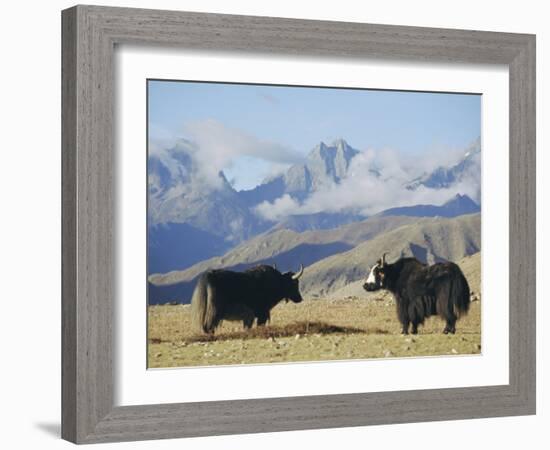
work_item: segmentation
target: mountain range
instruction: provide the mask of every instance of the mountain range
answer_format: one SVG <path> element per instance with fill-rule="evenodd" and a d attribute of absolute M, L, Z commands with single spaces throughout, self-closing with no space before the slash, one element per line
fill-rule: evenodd
<path fill-rule="evenodd" d="M 434 189 L 448 188 L 457 183 L 465 181 L 477 182 L 478 186 L 480 186 L 479 182 L 481 162 L 481 141 L 479 137 L 467 148 L 463 157 L 456 163 L 448 167 L 444 166 L 440 166 L 429 172 L 428 172 L 406 184 L 407 189 L 414 190 L 421 186 Z M 479 199 L 480 192 L 476 193 L 476 198 Z"/>
<path fill-rule="evenodd" d="M 286 194 L 298 200 L 304 200 L 313 192 L 339 183 L 347 176 L 349 167 L 352 159 L 361 152 L 348 145 L 344 139 L 338 139 L 329 146 L 322 142 L 310 151 L 304 163 L 291 166 L 285 173 L 264 181 L 261 185 L 246 191 L 240 191 L 240 195 L 245 198 L 250 206 L 254 206 L 265 201 L 271 202 Z"/>
<path fill-rule="evenodd" d="M 401 215 L 416 217 L 446 217 L 448 218 L 466 214 L 470 214 L 478 212 L 481 210 L 479 205 L 466 195 L 457 194 L 451 199 L 440 206 L 434 205 L 418 205 L 392 208 L 385 210 L 377 214 L 379 216 L 403 216 Z"/>
<path fill-rule="evenodd" d="M 258 205 L 268 205 L 285 196 L 301 205 L 314 195 L 338 187 L 348 179 L 353 161 L 361 153 L 341 138 L 329 145 L 322 142 L 313 148 L 302 163 L 292 165 L 284 173 L 268 179 L 251 190 L 236 191 L 227 180 L 223 172 L 219 172 L 216 184 L 206 183 L 193 156 L 197 150 L 192 142 L 182 139 L 169 149 L 150 153 L 148 160 L 148 274 L 163 273 L 189 267 L 201 261 L 223 254 L 257 236 L 284 230 L 290 230 L 300 233 L 312 230 L 330 230 L 362 221 L 367 217 L 360 211 L 334 206 L 331 211 L 289 214 L 281 218 L 271 219 L 257 213 Z M 413 191 L 419 188 L 441 189 L 465 182 L 479 183 L 480 146 L 478 140 L 469 148 L 460 161 L 448 167 L 439 167 L 406 183 L 406 190 Z M 381 216 L 452 217 L 479 211 L 479 205 L 465 194 L 449 199 L 444 205 L 416 205 L 393 208 L 377 213 Z M 363 169 L 378 180 L 383 175 L 373 162 Z M 326 255 L 326 247 L 319 255 Z"/>

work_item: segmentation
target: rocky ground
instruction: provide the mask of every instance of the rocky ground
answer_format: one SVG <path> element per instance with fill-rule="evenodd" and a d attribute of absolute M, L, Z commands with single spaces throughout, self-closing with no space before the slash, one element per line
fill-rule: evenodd
<path fill-rule="evenodd" d="M 481 352 L 481 332 L 480 301 L 473 302 L 470 312 L 457 323 L 457 335 L 445 335 L 441 333 L 445 323 L 436 316 L 428 319 L 417 335 L 401 336 L 393 300 L 389 294 L 382 294 L 369 300 L 353 298 L 307 300 L 300 304 L 282 303 L 273 309 L 271 323 L 267 326 L 245 331 L 239 322 L 224 322 L 213 337 L 193 333 L 190 321 L 190 307 L 186 305 L 149 306 L 148 364 L 150 368 L 287 362 L 443 355 L 474 354 Z"/>

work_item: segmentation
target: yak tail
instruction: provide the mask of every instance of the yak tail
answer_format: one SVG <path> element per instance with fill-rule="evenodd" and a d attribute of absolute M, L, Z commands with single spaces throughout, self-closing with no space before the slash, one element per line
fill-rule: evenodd
<path fill-rule="evenodd" d="M 209 284 L 207 274 L 202 274 L 198 281 L 192 296 L 191 305 L 191 309 L 192 323 L 194 328 L 205 333 L 209 333 L 213 332 L 217 324 L 216 321 L 216 309 L 212 286 Z"/>
<path fill-rule="evenodd" d="M 450 298 L 452 302 L 455 314 L 458 317 L 465 314 L 469 311 L 470 303 L 470 289 L 467 281 L 461 271 L 460 271 L 455 278 L 451 281 Z"/>

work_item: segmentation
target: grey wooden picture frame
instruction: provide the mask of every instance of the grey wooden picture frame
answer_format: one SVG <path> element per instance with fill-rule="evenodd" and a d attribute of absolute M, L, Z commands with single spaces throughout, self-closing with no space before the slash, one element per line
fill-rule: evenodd
<path fill-rule="evenodd" d="M 62 12 L 62 438 L 77 443 L 88 443 L 358 426 L 380 424 L 535 414 L 535 365 L 535 35 L 319 21 L 90 6 L 75 6 Z M 189 49 L 300 55 L 333 58 L 387 58 L 412 61 L 505 64 L 509 69 L 510 268 L 509 289 L 509 385 L 424 390 L 133 406 L 114 406 L 113 382 L 114 286 L 115 209 L 114 132 L 114 49 L 117 44 L 138 44 L 179 47 Z"/>

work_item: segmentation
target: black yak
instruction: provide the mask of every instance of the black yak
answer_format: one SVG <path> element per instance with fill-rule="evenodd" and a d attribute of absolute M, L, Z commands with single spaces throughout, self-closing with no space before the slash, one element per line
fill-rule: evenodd
<path fill-rule="evenodd" d="M 222 320 L 242 320 L 244 328 L 251 328 L 256 318 L 258 326 L 264 325 L 270 318 L 270 310 L 283 299 L 298 303 L 302 301 L 298 280 L 303 273 L 303 265 L 297 273 L 290 272 L 282 273 L 271 266 L 261 265 L 242 272 L 237 272 L 226 270 L 210 270 L 202 274 L 195 288 L 192 298 L 192 316 L 195 327 L 206 333 L 213 333 Z"/>
<path fill-rule="evenodd" d="M 470 303 L 470 291 L 468 283 L 459 266 L 451 262 L 437 263 L 429 266 L 420 262 L 415 258 L 402 258 L 392 264 L 385 263 L 385 254 L 372 268 L 366 281 L 363 286 L 365 290 L 370 291 L 385 289 L 391 292 L 396 299 L 398 319 L 402 325 L 402 333 L 407 335 L 411 324 L 411 334 L 417 334 L 418 325 L 423 324 L 425 319 L 432 315 L 440 315 L 447 323 L 442 333 L 456 333 L 455 325 L 458 318 L 468 312 Z"/>

